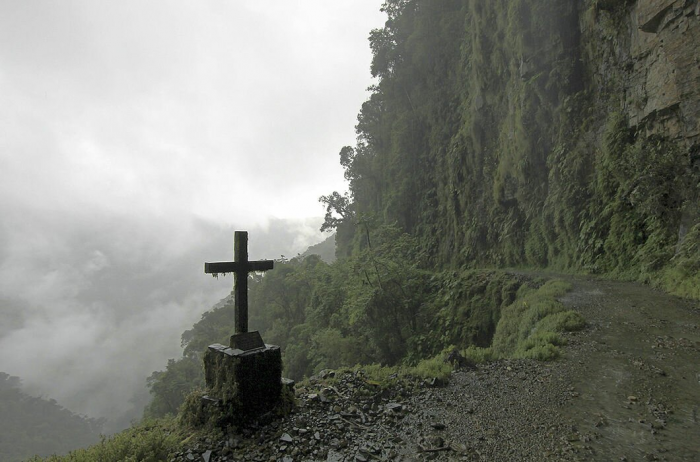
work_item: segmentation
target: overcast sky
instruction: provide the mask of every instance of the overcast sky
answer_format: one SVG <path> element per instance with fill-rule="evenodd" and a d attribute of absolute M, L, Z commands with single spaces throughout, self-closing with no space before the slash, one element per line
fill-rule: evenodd
<path fill-rule="evenodd" d="M 232 229 L 259 230 L 251 236 L 251 258 L 272 258 L 300 251 L 319 240 L 320 195 L 345 188 L 337 153 L 343 145 L 354 144 L 356 116 L 371 84 L 368 32 L 384 23 L 380 0 L 356 0 L 66 1 L 0 0 L 0 316 L 0 371 L 20 376 L 28 387 L 79 412 L 97 416 L 113 415 L 153 369 L 164 368 L 166 358 L 179 355 L 179 335 L 230 289 L 230 283 L 203 278 L 202 262 L 230 258 Z"/>
<path fill-rule="evenodd" d="M 384 23 L 379 0 L 222 1 L 21 1 L 0 1 L 0 123 L 2 128 L 0 186 L 3 207 L 61 210 L 108 211 L 151 214 L 193 213 L 216 222 L 260 222 L 271 216 L 282 218 L 321 215 L 317 197 L 343 186 L 337 153 L 343 145 L 353 144 L 356 115 L 370 85 L 368 32 Z"/>

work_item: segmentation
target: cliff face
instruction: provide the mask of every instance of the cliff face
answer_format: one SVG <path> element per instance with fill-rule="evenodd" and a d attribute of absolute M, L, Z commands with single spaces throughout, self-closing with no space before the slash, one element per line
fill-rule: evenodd
<path fill-rule="evenodd" d="M 682 248 L 697 247 L 697 227 L 700 220 L 700 199 L 697 186 L 700 175 L 700 44 L 700 3 L 696 0 L 639 0 L 627 2 L 622 9 L 619 4 L 625 2 L 588 2 L 580 18 L 580 28 L 582 32 L 582 59 L 588 64 L 591 80 L 590 87 L 605 89 L 609 96 L 607 106 L 616 99 L 625 116 L 628 125 L 639 137 L 669 140 L 688 156 L 679 156 L 683 169 L 678 171 L 687 179 L 688 189 L 677 226 L 678 231 L 674 257 L 678 260 Z M 697 267 L 693 270 L 697 281 Z M 687 233 L 695 228 L 689 238 Z M 698 256 L 696 249 L 693 255 Z"/>
<path fill-rule="evenodd" d="M 605 69 L 615 69 L 619 80 L 616 90 L 619 94 L 631 127 L 641 129 L 645 136 L 659 134 L 681 142 L 687 148 L 696 150 L 700 142 L 700 52 L 698 46 L 700 42 L 700 2 L 689 0 L 639 0 L 627 11 L 620 15 L 620 27 L 616 34 L 610 37 L 614 46 L 595 52 L 583 56 L 594 66 L 594 83 L 607 85 L 606 75 L 612 74 Z M 586 41 L 592 43 L 604 34 L 609 26 L 604 18 L 588 15 L 582 17 L 581 26 Z"/>
<path fill-rule="evenodd" d="M 662 280 L 671 290 L 698 276 L 700 229 L 698 209 L 700 174 L 700 60 L 696 44 L 700 42 L 700 8 L 698 0 L 582 0 L 574 3 L 555 0 L 440 0 L 389 0 L 385 6 L 388 18 L 385 28 L 372 33 L 370 41 L 374 54 L 372 72 L 380 80 L 358 116 L 358 144 L 340 153 L 352 193 L 354 218 L 338 225 L 340 255 L 362 245 L 363 230 L 373 222 L 395 223 L 419 238 L 435 265 L 530 265 L 608 273 L 648 280 Z"/>

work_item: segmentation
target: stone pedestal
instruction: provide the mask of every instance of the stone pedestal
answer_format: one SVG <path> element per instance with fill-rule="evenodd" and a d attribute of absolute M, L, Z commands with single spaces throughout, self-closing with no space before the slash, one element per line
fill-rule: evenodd
<path fill-rule="evenodd" d="M 279 403 L 282 392 L 282 368 L 281 351 L 279 346 L 264 344 L 260 347 L 246 351 L 218 344 L 212 344 L 204 355 L 205 380 L 209 395 L 207 399 L 218 401 L 218 407 L 222 413 L 222 424 L 239 424 L 271 411 Z"/>

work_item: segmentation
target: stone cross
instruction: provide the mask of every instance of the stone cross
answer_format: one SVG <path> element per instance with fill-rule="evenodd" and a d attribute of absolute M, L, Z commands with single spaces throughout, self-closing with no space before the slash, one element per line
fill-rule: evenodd
<path fill-rule="evenodd" d="M 247 231 L 235 231 L 234 240 L 234 262 L 225 262 L 205 263 L 205 273 L 212 274 L 234 272 L 234 298 L 235 320 L 235 334 L 246 333 L 248 330 L 248 272 L 264 271 L 273 269 L 273 260 L 248 261 L 248 235 Z"/>

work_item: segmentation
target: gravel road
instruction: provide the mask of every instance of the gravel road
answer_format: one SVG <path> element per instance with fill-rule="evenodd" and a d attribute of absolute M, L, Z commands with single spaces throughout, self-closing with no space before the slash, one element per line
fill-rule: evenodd
<path fill-rule="evenodd" d="M 326 372 L 312 379 L 309 385 L 297 388 L 299 408 L 290 416 L 218 441 L 201 441 L 176 457 L 174 461 L 303 461 L 312 460 L 345 461 L 394 460 L 489 461 L 700 461 L 700 309 L 698 303 L 673 297 L 637 284 L 568 277 L 574 289 L 561 300 L 569 308 L 579 310 L 589 324 L 582 332 L 566 334 L 568 342 L 561 359 L 546 363 L 522 360 L 501 361 L 454 372 L 447 386 L 399 384 L 386 390 L 377 389 L 359 373 Z"/>

